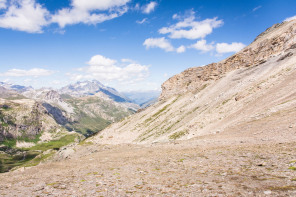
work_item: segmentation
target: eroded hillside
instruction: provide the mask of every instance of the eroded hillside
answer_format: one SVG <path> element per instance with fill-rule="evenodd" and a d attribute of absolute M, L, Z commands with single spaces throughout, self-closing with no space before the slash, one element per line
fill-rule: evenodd
<path fill-rule="evenodd" d="M 162 141 L 167 141 L 179 139 L 187 139 L 199 136 L 220 133 L 235 128 L 239 131 L 240 125 L 248 124 L 274 116 L 280 113 L 285 113 L 295 109 L 296 103 L 296 91 L 295 87 L 296 81 L 296 21 L 290 21 L 271 27 L 262 34 L 250 45 L 238 53 L 218 63 L 214 63 L 203 67 L 191 68 L 171 78 L 162 85 L 163 90 L 159 102 L 143 111 L 132 116 L 106 129 L 92 140 L 98 143 L 138 143 Z M 291 119 L 290 124 L 294 124 Z M 290 125 L 285 128 L 288 129 Z"/>

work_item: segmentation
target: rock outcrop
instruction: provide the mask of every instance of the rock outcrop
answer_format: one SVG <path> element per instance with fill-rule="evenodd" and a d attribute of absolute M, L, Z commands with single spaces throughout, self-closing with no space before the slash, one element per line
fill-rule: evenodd
<path fill-rule="evenodd" d="M 0 141 L 1 143 L 4 139 L 31 138 L 33 139 L 37 135 L 48 132 L 55 133 L 60 127 L 50 115 L 46 109 L 42 105 L 42 104 L 33 100 L 26 99 L 9 101 L 5 99 L 0 99 Z"/>
<path fill-rule="evenodd" d="M 169 98 L 174 95 L 181 95 L 187 92 L 191 92 L 195 93 L 206 87 L 209 81 L 213 80 L 217 80 L 223 77 L 226 73 L 240 68 L 253 67 L 257 66 L 267 61 L 271 57 L 286 53 L 288 50 L 296 48 L 296 20 L 274 25 L 258 36 L 252 44 L 246 47 L 236 54 L 218 63 L 214 63 L 201 67 L 190 68 L 181 73 L 170 78 L 162 86 L 162 93 L 159 100 L 164 100 Z M 294 54 L 290 52 L 279 58 L 280 61 L 287 57 Z"/>

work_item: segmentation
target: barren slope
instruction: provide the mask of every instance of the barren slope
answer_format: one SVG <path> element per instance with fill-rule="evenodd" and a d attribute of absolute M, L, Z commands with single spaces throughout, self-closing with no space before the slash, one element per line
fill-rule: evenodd
<path fill-rule="evenodd" d="M 130 117 L 119 123 L 114 124 L 96 136 L 93 141 L 100 143 L 119 143 L 168 141 L 178 139 L 188 139 L 193 137 L 223 132 L 233 128 L 239 129 L 239 125 L 246 124 L 251 124 L 257 120 L 266 118 L 275 114 L 295 109 L 296 105 L 296 39 L 294 38 L 296 34 L 296 21 L 291 21 L 268 29 L 263 36 L 259 36 L 251 45 L 247 47 L 237 54 L 223 61 L 216 64 L 211 64 L 204 67 L 192 68 L 187 70 L 180 74 L 173 77 L 163 84 L 163 91 L 161 97 L 161 101 L 144 111 Z M 289 122 L 287 127 L 294 122 Z"/>

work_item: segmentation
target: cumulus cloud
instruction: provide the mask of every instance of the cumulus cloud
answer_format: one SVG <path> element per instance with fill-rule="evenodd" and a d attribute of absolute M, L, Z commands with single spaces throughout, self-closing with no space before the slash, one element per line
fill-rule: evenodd
<path fill-rule="evenodd" d="M 6 71 L 8 72 L 0 73 L 0 76 L 13 77 L 30 77 L 28 76 L 35 77 L 48 76 L 53 74 L 56 72 L 54 71 L 38 68 L 34 68 L 29 70 L 17 69 L 13 69 Z"/>
<path fill-rule="evenodd" d="M 214 28 L 217 28 L 223 25 L 223 21 L 217 19 L 219 18 L 215 17 L 211 19 L 207 19 L 200 21 L 196 21 L 195 18 L 193 10 L 190 15 L 182 20 L 173 25 L 159 29 L 159 33 L 162 34 L 168 34 L 170 38 L 175 39 L 185 38 L 186 39 L 195 39 L 204 38 L 208 35 L 211 34 Z M 175 20 L 181 18 L 176 14 L 172 16 Z"/>
<path fill-rule="evenodd" d="M 179 53 L 184 53 L 186 51 L 186 47 L 183 45 L 182 45 L 176 49 L 176 52 Z"/>
<path fill-rule="evenodd" d="M 123 15 L 129 9 L 125 5 L 131 0 L 103 0 L 105 1 L 91 0 L 87 1 L 81 0 L 72 0 L 72 8 L 64 8 L 60 10 L 52 16 L 51 22 L 58 23 L 60 27 L 64 28 L 67 25 L 71 25 L 81 23 L 90 24 L 94 24 L 101 23 L 105 21 L 113 19 Z"/>
<path fill-rule="evenodd" d="M 294 20 L 296 19 L 296 14 L 295 16 L 289 17 L 284 20 L 285 22 L 289 21 Z"/>
<path fill-rule="evenodd" d="M 238 52 L 246 46 L 242 43 L 241 43 L 234 42 L 230 44 L 226 43 L 217 43 L 216 47 L 216 51 L 220 54 L 234 52 Z"/>
<path fill-rule="evenodd" d="M 39 4 L 34 1 L 36 0 L 18 0 L 10 1 L 9 5 L 7 7 L 7 2 L 2 0 L 1 2 L 0 0 L 0 7 L 4 8 L 5 12 L 1 15 L 0 16 L 0 27 L 5 28 L 28 32 L 31 33 L 42 33 L 42 28 L 50 23 L 48 22 L 49 12 Z"/>
<path fill-rule="evenodd" d="M 160 37 L 162 38 L 149 38 L 145 40 L 143 44 L 147 49 L 152 48 L 160 48 L 168 52 L 169 51 L 173 51 L 175 50 L 173 46 L 171 44 L 165 37 Z"/>
<path fill-rule="evenodd" d="M 126 5 L 130 0 L 87 0 L 89 1 L 81 0 L 71 0 L 70 7 L 61 9 L 56 12 L 57 13 L 52 14 L 44 7 L 35 0 L 13 0 L 9 1 L 5 0 L 0 0 L 0 9 L 2 14 L 0 14 L 0 27 L 14 30 L 23 31 L 30 33 L 43 33 L 43 27 L 53 23 L 57 23 L 62 29 L 67 25 L 71 25 L 79 23 L 92 24 L 96 24 L 119 17 L 126 13 L 128 9 Z"/>
<path fill-rule="evenodd" d="M 199 50 L 203 52 L 207 52 L 213 49 L 214 49 L 214 48 L 213 44 L 207 44 L 206 40 L 203 39 L 196 42 L 196 43 L 189 46 L 189 48 L 193 48 L 197 50 Z"/>
<path fill-rule="evenodd" d="M 143 6 L 143 13 L 148 14 L 154 11 L 156 6 L 157 6 L 157 2 L 153 1 L 147 4 L 148 5 Z"/>
<path fill-rule="evenodd" d="M 119 66 L 118 61 L 105 57 L 101 55 L 95 55 L 87 62 L 88 66 L 84 67 L 78 69 L 79 74 L 75 73 L 68 73 L 72 80 L 93 79 L 104 81 L 104 82 L 109 81 L 117 81 L 122 82 L 135 81 L 139 81 L 145 79 L 149 74 L 149 67 L 144 65 L 138 64 L 131 60 L 127 59 L 123 59 L 122 63 L 127 63 L 123 66 Z"/>
<path fill-rule="evenodd" d="M 206 20 L 197 21 L 195 17 L 195 13 L 192 9 L 184 13 L 184 15 L 176 14 L 172 15 L 172 19 L 178 20 L 178 22 L 170 26 L 159 29 L 158 32 L 166 35 L 166 37 L 154 38 L 149 38 L 145 40 L 143 44 L 147 49 L 152 48 L 158 48 L 162 49 L 167 52 L 171 52 L 184 53 L 188 49 L 192 48 L 198 50 L 202 52 L 207 52 L 215 50 L 220 55 L 224 53 L 237 52 L 246 46 L 242 43 L 234 42 L 230 44 L 226 43 L 219 43 L 214 46 L 214 42 L 207 43 L 205 37 L 212 33 L 214 29 L 223 26 L 223 20 L 217 18 L 217 17 L 205 19 Z M 171 42 L 174 39 L 181 39 L 198 40 L 194 43 L 186 46 L 182 45 L 176 49 Z M 259 9 L 260 7 L 256 8 Z"/>

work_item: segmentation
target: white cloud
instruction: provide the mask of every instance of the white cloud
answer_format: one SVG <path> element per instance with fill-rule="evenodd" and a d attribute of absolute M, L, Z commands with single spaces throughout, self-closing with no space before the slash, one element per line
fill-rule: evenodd
<path fill-rule="evenodd" d="M 256 7 L 252 10 L 254 12 L 259 9 L 263 7 L 261 5 Z"/>
<path fill-rule="evenodd" d="M 5 0 L 0 0 L 0 9 L 4 9 L 8 6 L 6 6 L 7 1 Z"/>
<path fill-rule="evenodd" d="M 153 38 L 149 38 L 145 40 L 143 44 L 147 49 L 152 48 L 160 48 L 168 52 L 172 52 L 173 51 L 179 53 L 184 53 L 187 48 L 192 48 L 204 52 L 213 51 L 216 47 L 216 51 L 220 54 L 232 52 L 237 52 L 246 46 L 242 43 L 234 42 L 230 44 L 224 43 L 218 43 L 215 47 L 214 42 L 208 43 L 205 39 L 205 37 L 213 32 L 213 29 L 217 28 L 223 25 L 223 20 L 216 18 L 218 17 L 210 18 L 201 21 L 197 21 L 195 17 L 195 12 L 192 10 L 187 10 L 184 15 L 175 14 L 171 17 L 174 19 L 179 21 L 178 22 L 168 27 L 161 28 L 158 32 L 161 34 L 167 34 L 168 37 Z M 180 47 L 176 48 L 171 44 L 171 40 L 169 38 L 174 39 L 188 39 L 193 40 L 200 39 L 192 44 L 188 46 L 181 45 Z M 260 7 L 256 8 L 259 9 Z"/>
<path fill-rule="evenodd" d="M 26 70 L 18 69 L 14 69 L 8 70 L 8 71 L 4 73 L 0 73 L 0 76 L 15 77 L 25 77 L 32 76 L 34 77 L 47 76 L 51 75 L 55 73 L 55 71 L 48 70 L 39 68 L 32 68 L 34 69 Z"/>
<path fill-rule="evenodd" d="M 108 10 L 115 7 L 119 7 L 127 4 L 130 0 L 86 0 L 72 0 L 72 6 L 77 9 L 84 10 L 89 10 L 87 11 L 94 10 Z"/>
<path fill-rule="evenodd" d="M 295 16 L 289 17 L 284 20 L 285 22 L 289 21 L 294 20 L 296 19 L 296 14 Z"/>
<path fill-rule="evenodd" d="M 106 82 L 107 81 L 118 81 L 123 83 L 127 83 L 133 81 L 140 81 L 146 78 L 149 74 L 149 67 L 144 65 L 138 64 L 133 62 L 133 63 L 128 62 L 125 66 L 119 66 L 117 61 L 112 59 L 107 58 L 101 55 L 94 55 L 87 64 L 89 65 L 78 69 L 79 74 L 75 73 L 68 73 L 72 80 L 95 79 Z M 125 62 L 126 58 L 121 62 Z"/>
<path fill-rule="evenodd" d="M 230 44 L 226 43 L 217 43 L 216 47 L 216 51 L 220 54 L 232 52 L 238 52 L 246 46 L 242 43 L 241 43 L 234 42 Z"/>
<path fill-rule="evenodd" d="M 147 22 L 147 18 L 145 18 L 141 20 L 137 20 L 136 23 L 141 24 L 145 24 L 143 23 Z"/>
<path fill-rule="evenodd" d="M 149 3 L 143 7 L 143 13 L 148 14 L 154 11 L 156 6 L 157 6 L 157 2 L 153 1 Z"/>
<path fill-rule="evenodd" d="M 189 16 L 177 23 L 168 27 L 164 27 L 159 30 L 160 35 L 161 34 L 169 34 L 169 37 L 173 39 L 181 39 L 179 38 L 194 39 L 204 38 L 208 35 L 211 34 L 214 28 L 217 28 L 223 25 L 223 21 L 222 20 L 218 20 L 217 17 L 211 19 L 207 19 L 200 21 L 195 21 L 194 11 L 191 11 Z M 177 19 L 182 18 L 175 14 L 172 18 Z"/>
<path fill-rule="evenodd" d="M 173 51 L 175 50 L 173 46 L 171 44 L 166 38 L 162 37 L 160 38 L 149 38 L 144 41 L 143 45 L 146 46 L 147 49 L 152 48 L 160 48 L 168 52 L 169 51 Z"/>
<path fill-rule="evenodd" d="M 7 9 L 4 14 L 0 15 L 0 27 L 5 28 L 28 32 L 31 33 L 42 33 L 42 28 L 47 25 L 49 24 L 47 19 L 49 16 L 49 12 L 39 4 L 34 1 L 36 0 L 19 0 L 11 1 L 8 7 L 6 7 L 5 3 L 6 2 L 2 0 L 0 3 L 0 7 L 2 4 L 2 8 L 7 8 Z"/>
<path fill-rule="evenodd" d="M 184 53 L 186 51 L 186 47 L 183 45 L 177 48 L 174 48 L 170 42 L 164 37 L 160 37 L 162 38 L 149 38 L 145 40 L 143 44 L 146 48 L 146 49 L 153 48 L 159 48 L 165 50 L 167 52 L 172 52 L 174 51 L 178 53 Z"/>
<path fill-rule="evenodd" d="M 184 53 L 186 51 L 186 47 L 183 45 L 178 48 L 176 50 L 177 53 Z"/>
<path fill-rule="evenodd" d="M 100 55 L 95 55 L 97 56 L 93 56 L 88 63 L 90 65 L 96 65 L 95 69 L 97 67 L 105 66 L 103 67 L 109 67 L 114 65 L 114 64 L 118 61 L 110 59 Z"/>
<path fill-rule="evenodd" d="M 118 5 L 114 8 L 112 7 L 108 7 L 108 6 L 104 4 L 100 6 L 99 5 L 101 4 L 99 4 L 93 8 L 89 8 L 86 3 L 78 4 L 80 7 L 65 8 L 60 10 L 54 15 L 52 17 L 51 23 L 58 23 L 60 27 L 64 28 L 67 25 L 71 25 L 81 23 L 90 24 L 94 24 L 101 23 L 105 21 L 113 19 L 123 15 L 128 10 L 126 6 L 119 7 L 122 3 L 120 0 L 117 5 L 115 3 L 107 5 L 112 6 Z M 104 8 L 109 9 L 113 12 L 103 13 L 98 13 L 96 12 L 94 13 L 90 12 L 94 9 L 100 10 Z"/>
<path fill-rule="evenodd" d="M 207 45 L 206 40 L 203 39 L 196 42 L 196 43 L 189 46 L 189 48 L 195 48 L 193 49 L 199 50 L 203 52 L 207 52 L 213 49 L 214 49 L 214 48 L 213 44 L 208 44 Z"/>
<path fill-rule="evenodd" d="M 50 14 L 50 12 L 35 0 L 13 0 L 9 1 L 5 0 L 0 0 L 0 7 L 2 14 L 0 14 L 0 27 L 5 28 L 32 33 L 43 33 L 43 27 L 53 23 L 58 23 L 59 26 L 63 28 L 67 25 L 78 24 L 76 23 L 95 24 L 102 23 L 102 22 L 116 18 L 126 13 L 128 9 L 126 5 L 130 0 L 87 0 L 89 1 L 81 0 L 71 0 L 71 4 L 69 8 L 64 8 L 59 10 L 54 14 Z"/>

